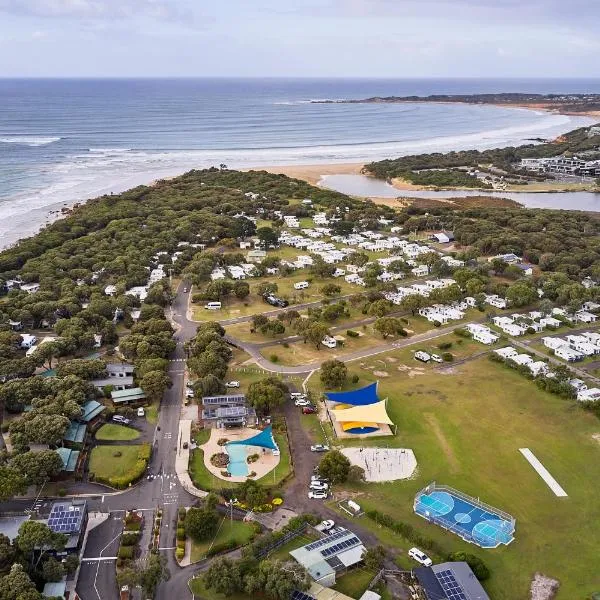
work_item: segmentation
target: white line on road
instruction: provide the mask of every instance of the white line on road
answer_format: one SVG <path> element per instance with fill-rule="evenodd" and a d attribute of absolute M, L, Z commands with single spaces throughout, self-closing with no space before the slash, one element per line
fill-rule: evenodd
<path fill-rule="evenodd" d="M 118 557 L 114 556 L 116 557 L 103 557 L 87 558 L 83 558 L 82 557 L 81 562 L 92 562 L 109 561 L 113 561 L 117 560 Z"/>
<path fill-rule="evenodd" d="M 98 599 L 98 600 L 102 600 L 97 587 L 97 579 L 99 571 L 100 563 L 98 560 L 97 564 L 97 568 L 94 579 L 94 588 L 96 592 Z M 122 535 L 119 533 L 99 552 L 101 558 L 103 552 Z"/>
<path fill-rule="evenodd" d="M 529 448 L 520 448 L 519 451 L 531 465 L 554 493 L 557 497 L 567 497 L 568 495 L 565 491 L 532 452 Z"/>

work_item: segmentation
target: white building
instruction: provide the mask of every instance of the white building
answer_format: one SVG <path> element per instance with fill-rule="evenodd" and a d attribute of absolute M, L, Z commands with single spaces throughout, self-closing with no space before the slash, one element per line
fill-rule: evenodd
<path fill-rule="evenodd" d="M 517 355 L 518 353 L 513 347 L 507 346 L 509 347 L 506 347 L 494 350 L 494 353 L 501 357 L 505 359 L 510 358 Z"/>

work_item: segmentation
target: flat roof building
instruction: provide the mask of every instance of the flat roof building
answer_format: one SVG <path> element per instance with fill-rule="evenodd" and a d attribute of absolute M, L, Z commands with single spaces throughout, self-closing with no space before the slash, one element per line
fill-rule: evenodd
<path fill-rule="evenodd" d="M 135 403 L 145 401 L 146 397 L 145 393 L 140 387 L 130 389 L 111 391 L 111 398 L 114 404 L 122 404 Z"/>

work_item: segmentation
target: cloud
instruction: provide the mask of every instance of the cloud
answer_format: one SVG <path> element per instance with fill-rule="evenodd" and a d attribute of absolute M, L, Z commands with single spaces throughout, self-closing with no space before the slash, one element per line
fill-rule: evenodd
<path fill-rule="evenodd" d="M 96 20 L 107 20 L 126 19 L 143 16 L 158 20 L 163 19 L 177 19 L 185 17 L 187 12 L 184 3 L 165 0 L 0 0 L 0 10 L 13 15 Z"/>

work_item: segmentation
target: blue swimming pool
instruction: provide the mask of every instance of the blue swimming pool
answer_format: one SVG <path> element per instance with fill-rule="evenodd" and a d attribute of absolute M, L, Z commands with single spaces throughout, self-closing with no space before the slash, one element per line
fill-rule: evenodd
<path fill-rule="evenodd" d="M 511 516 L 457 491 L 445 486 L 437 486 L 433 484 L 420 492 L 415 499 L 414 509 L 417 514 L 434 523 L 458 535 L 464 540 L 475 544 L 483 548 L 495 548 L 502 544 L 506 545 L 514 541 L 515 521 Z"/>
<path fill-rule="evenodd" d="M 249 469 L 247 461 L 247 445 L 229 444 L 226 447 L 227 454 L 229 455 L 229 462 L 227 466 L 227 470 L 232 476 L 241 477 L 247 476 L 249 473 Z"/>

